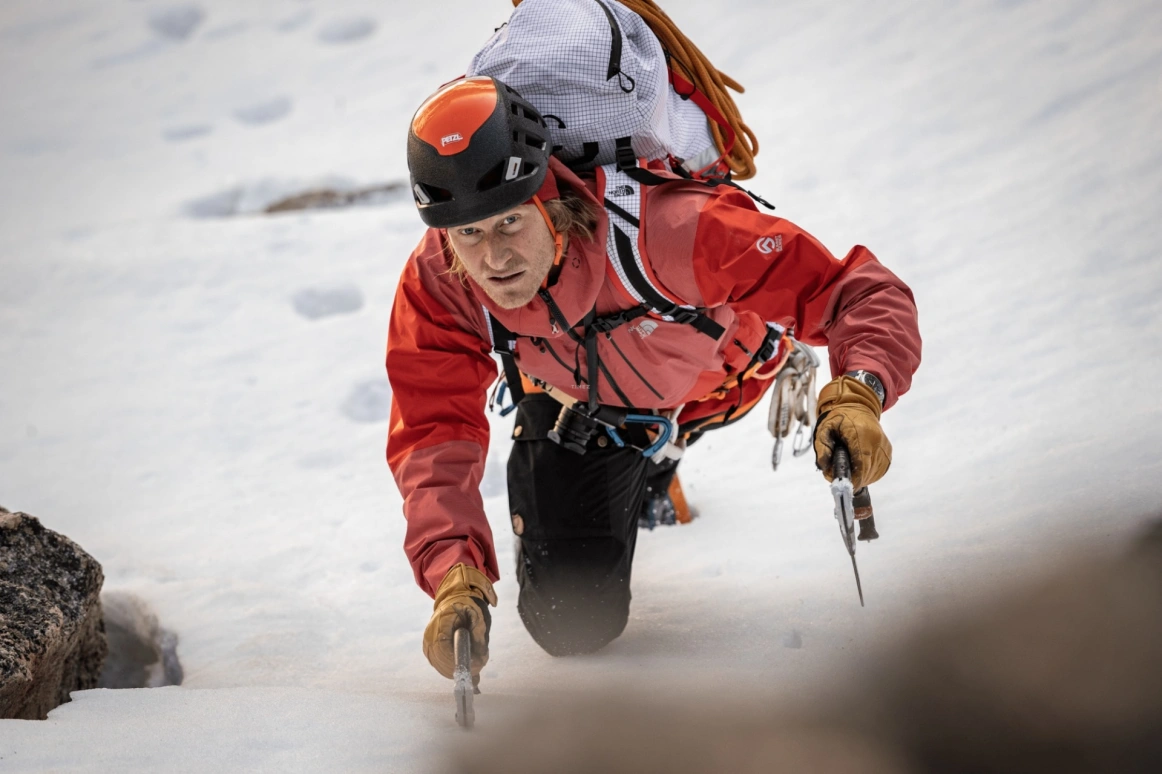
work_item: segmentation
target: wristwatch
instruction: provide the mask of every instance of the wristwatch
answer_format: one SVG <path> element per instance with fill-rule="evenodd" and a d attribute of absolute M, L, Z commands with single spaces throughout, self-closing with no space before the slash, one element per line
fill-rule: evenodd
<path fill-rule="evenodd" d="M 886 399 L 886 392 L 882 382 L 875 374 L 865 370 L 857 370 L 843 374 L 846 376 L 862 383 L 872 389 L 878 398 L 882 408 Z"/>

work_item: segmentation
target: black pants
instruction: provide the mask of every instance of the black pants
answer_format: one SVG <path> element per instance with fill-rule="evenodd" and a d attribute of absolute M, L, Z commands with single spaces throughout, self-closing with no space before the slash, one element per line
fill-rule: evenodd
<path fill-rule="evenodd" d="M 508 462 L 508 493 L 514 533 L 518 536 L 517 575 L 520 588 L 518 611 L 528 631 L 539 645 L 554 657 L 597 651 L 622 633 L 629 615 L 631 568 L 642 505 L 648 489 L 665 491 L 677 465 L 656 466 L 634 449 L 616 447 L 601 430 L 593 435 L 583 456 L 547 439 L 562 405 L 547 395 L 533 394 L 521 401 L 516 416 L 513 447 Z"/>

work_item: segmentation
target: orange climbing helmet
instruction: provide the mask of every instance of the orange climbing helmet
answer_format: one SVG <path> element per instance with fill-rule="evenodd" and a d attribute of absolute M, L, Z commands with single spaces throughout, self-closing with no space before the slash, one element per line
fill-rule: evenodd
<path fill-rule="evenodd" d="M 462 79 L 442 87 L 422 103 L 413 117 L 409 131 L 407 154 L 412 192 L 422 220 L 430 227 L 449 228 L 487 218 L 528 201 L 540 188 L 547 173 L 550 151 L 545 123 L 539 112 L 510 87 L 494 77 L 480 76 Z"/>

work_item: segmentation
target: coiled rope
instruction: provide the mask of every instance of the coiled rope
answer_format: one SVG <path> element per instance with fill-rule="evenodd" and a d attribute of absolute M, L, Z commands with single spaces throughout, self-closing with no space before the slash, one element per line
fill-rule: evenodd
<path fill-rule="evenodd" d="M 726 139 L 720 126 L 714 121 L 708 121 L 716 146 L 723 154 L 734 179 L 741 180 L 752 178 L 756 173 L 754 159 L 759 149 L 757 137 L 743 120 L 732 96 L 728 93 L 727 87 L 741 94 L 746 90 L 736 81 L 714 67 L 700 50 L 652 0 L 619 0 L 625 7 L 641 16 L 659 40 L 673 63 L 681 72 L 719 111 L 736 134 L 736 142 L 728 153 L 725 149 Z M 522 0 L 513 0 L 514 7 L 519 6 Z"/>

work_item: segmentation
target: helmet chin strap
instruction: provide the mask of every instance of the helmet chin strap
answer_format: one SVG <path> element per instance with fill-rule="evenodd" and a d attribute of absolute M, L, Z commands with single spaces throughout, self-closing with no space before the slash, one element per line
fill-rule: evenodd
<path fill-rule="evenodd" d="M 541 214 L 554 240 L 555 250 L 553 263 L 541 286 L 543 290 L 554 284 L 560 271 L 561 264 L 563 257 L 563 235 L 557 231 L 550 217 L 539 196 L 534 195 L 531 200 Z"/>

